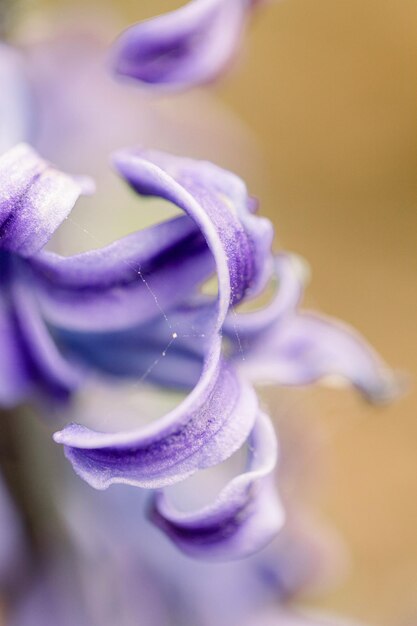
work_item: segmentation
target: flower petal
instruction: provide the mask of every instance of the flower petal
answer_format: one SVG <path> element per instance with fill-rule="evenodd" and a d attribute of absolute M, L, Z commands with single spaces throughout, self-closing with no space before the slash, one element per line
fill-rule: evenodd
<path fill-rule="evenodd" d="M 193 0 L 180 9 L 134 25 L 123 33 L 116 45 L 115 56 L 115 69 L 118 74 L 132 78 L 146 85 L 168 89 L 182 89 L 212 81 L 224 70 L 231 60 L 240 42 L 251 6 L 247 0 Z"/>
<path fill-rule="evenodd" d="M 0 407 L 10 407 L 14 406 L 26 395 L 29 384 L 29 379 L 26 362 L 23 354 L 20 348 L 21 347 L 20 336 L 16 324 L 12 305 L 9 294 L 6 289 L 3 283 L 3 272 L 1 272 L 0 297 L 0 342 L 2 355 L 0 361 Z"/>
<path fill-rule="evenodd" d="M 366 341 L 351 327 L 337 320 L 311 312 L 299 311 L 298 305 L 302 298 L 306 279 L 306 268 L 297 257 L 282 253 L 275 258 L 275 271 L 279 284 L 275 297 L 269 306 L 256 312 L 228 316 L 223 329 L 232 343 L 236 359 L 245 354 L 243 369 L 252 381 L 261 384 L 302 385 L 311 384 L 323 379 L 335 382 L 348 382 L 355 386 L 370 402 L 388 402 L 401 392 L 401 382 Z"/>
<path fill-rule="evenodd" d="M 239 177 L 208 162 L 182 158 L 155 151 L 126 150 L 117 154 L 114 159 L 116 168 L 132 187 L 142 195 L 158 196 L 175 204 L 194 220 L 204 236 L 215 258 L 219 282 L 220 306 L 222 322 L 230 304 L 236 304 L 248 295 L 258 292 L 265 284 L 270 272 L 272 260 L 271 249 L 273 229 L 269 220 L 253 215 L 253 199 L 249 196 L 245 185 Z"/>
<path fill-rule="evenodd" d="M 35 391 L 35 385 L 43 392 L 58 399 L 64 399 L 77 387 L 81 379 L 75 368 L 60 354 L 40 315 L 36 300 L 28 282 L 28 277 L 21 261 L 3 252 L 0 259 L 1 270 L 0 305 L 0 328 L 2 351 L 2 357 L 0 363 L 0 406 L 13 406 L 22 401 L 31 393 Z"/>
<path fill-rule="evenodd" d="M 76 332 L 66 329 L 54 328 L 53 333 L 58 344 L 68 357 L 100 372 L 111 376 L 135 379 L 161 385 L 167 388 L 190 390 L 197 384 L 201 373 L 205 354 L 210 345 L 212 330 L 217 322 L 217 308 L 214 301 L 209 307 L 180 306 L 168 313 L 169 317 L 168 321 L 163 317 L 139 326 L 113 332 Z"/>
<path fill-rule="evenodd" d="M 248 313 L 238 313 L 232 312 L 226 319 L 223 327 L 226 334 L 232 338 L 238 336 L 240 340 L 246 343 L 277 323 L 285 317 L 295 313 L 304 295 L 304 286 L 308 276 L 308 266 L 302 258 L 294 254 L 280 253 L 274 257 L 274 278 L 278 284 L 275 297 L 269 305 L 258 310 Z"/>
<path fill-rule="evenodd" d="M 334 381 L 347 381 L 353 385 L 371 402 L 380 403 L 388 402 L 400 392 L 401 388 L 400 382 L 366 341 L 353 329 L 337 320 L 310 312 L 305 312 L 289 317 L 270 329 L 253 350 L 247 370 L 253 380 L 268 381 L 285 385 L 304 385 L 328 378 Z"/>
<path fill-rule="evenodd" d="M 190 513 L 181 513 L 170 504 L 163 493 L 159 492 L 156 496 L 151 513 L 151 520 L 182 550 L 191 556 L 211 560 L 229 560 L 248 556 L 266 545 L 283 525 L 284 517 L 283 510 L 270 477 L 277 461 L 277 446 L 273 427 L 268 417 L 261 414 L 258 419 L 250 438 L 250 460 L 248 470 L 231 481 L 222 491 L 214 503 L 196 512 Z"/>
<path fill-rule="evenodd" d="M 144 323 L 153 317 L 165 316 L 165 312 L 196 289 L 214 270 L 213 258 L 203 238 L 192 221 L 186 215 L 127 236 L 106 247 L 70 257 L 64 257 L 48 252 L 42 252 L 31 259 L 38 295 L 43 313 L 51 324 L 65 329 L 107 331 Z"/>
<path fill-rule="evenodd" d="M 69 214 L 82 191 L 82 186 L 74 179 L 56 170 L 38 156 L 36 152 L 23 143 L 0 156 L 0 249 L 18 253 L 22 256 L 29 256 L 40 250 L 47 242 L 61 223 Z"/>
<path fill-rule="evenodd" d="M 76 472 L 95 488 L 103 489 L 115 482 L 125 483 L 148 488 L 161 487 L 183 479 L 199 469 L 216 464 L 224 460 L 243 444 L 253 425 L 258 410 L 256 395 L 250 386 L 238 377 L 232 367 L 219 359 L 221 343 L 217 343 L 206 363 L 200 382 L 182 404 L 152 425 L 133 432 L 117 433 L 98 433 L 78 425 L 70 425 L 54 436 L 55 441 L 65 445 L 65 451 Z"/>
<path fill-rule="evenodd" d="M 80 385 L 82 374 L 78 369 L 65 359 L 59 351 L 40 314 L 35 296 L 28 282 L 28 277 L 22 272 L 22 276 L 14 277 L 11 287 L 16 323 L 20 334 L 21 347 L 30 376 L 31 382 L 36 384 L 41 390 L 58 399 L 65 398 Z"/>

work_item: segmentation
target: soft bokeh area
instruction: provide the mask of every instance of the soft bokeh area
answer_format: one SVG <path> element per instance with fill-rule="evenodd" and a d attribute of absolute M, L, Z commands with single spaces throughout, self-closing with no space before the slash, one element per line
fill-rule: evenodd
<path fill-rule="evenodd" d="M 308 600 L 311 604 L 382 626 L 415 626 L 417 622 L 417 422 L 416 418 L 417 334 L 416 328 L 417 210 L 417 1 L 411 0 L 290 0 L 269 3 L 258 11 L 235 69 L 212 90 L 256 138 L 259 149 L 258 165 L 252 170 L 242 156 L 242 172 L 261 201 L 262 211 L 275 222 L 279 245 L 302 254 L 311 264 L 313 281 L 309 291 L 309 303 L 354 324 L 393 366 L 408 374 L 410 391 L 404 398 L 388 408 L 368 408 L 349 392 L 324 389 L 287 394 L 284 403 L 299 430 L 310 429 L 321 440 L 302 469 L 307 475 L 320 459 L 320 487 L 311 492 L 306 488 L 306 498 L 341 532 L 351 552 L 351 564 L 345 577 L 332 589 Z M 180 5 L 168 0 L 102 0 L 98 3 L 32 0 L 25 10 L 35 13 L 48 4 L 63 19 L 80 11 L 114 25 L 114 34 L 132 22 Z M 281 399 L 271 391 L 264 399 L 279 422 Z M 204 125 L 197 109 L 193 112 L 200 126 Z M 218 161 L 230 159 L 220 149 Z M 214 139 L 208 156 L 216 155 Z"/>

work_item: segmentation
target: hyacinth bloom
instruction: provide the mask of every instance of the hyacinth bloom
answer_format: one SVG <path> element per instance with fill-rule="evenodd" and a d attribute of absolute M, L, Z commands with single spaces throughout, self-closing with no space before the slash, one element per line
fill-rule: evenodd
<path fill-rule="evenodd" d="M 25 144 L 4 154 L 0 162 L 1 251 L 2 269 L 1 334 L 6 357 L 2 362 L 1 399 L 3 406 L 10 406 L 37 392 L 60 400 L 74 392 L 88 371 L 146 380 L 161 386 L 189 390 L 187 397 L 178 407 L 153 424 L 126 432 L 100 433 L 74 423 L 55 435 L 55 441 L 65 446 L 65 451 L 76 472 L 95 488 L 103 489 L 116 482 L 154 489 L 173 484 L 202 469 L 221 463 L 249 440 L 248 468 L 225 487 L 213 504 L 188 514 L 176 510 L 160 491 L 155 497 L 151 518 L 184 552 L 207 559 L 233 559 L 253 552 L 270 540 L 283 524 L 283 511 L 269 477 L 275 465 L 277 452 L 270 420 L 261 410 L 250 380 L 266 379 L 286 385 L 310 383 L 331 375 L 348 380 L 372 401 L 387 400 L 395 390 L 394 378 L 373 351 L 351 329 L 317 315 L 297 311 L 304 279 L 298 263 L 289 255 L 271 255 L 272 225 L 255 213 L 256 204 L 240 178 L 207 162 L 194 161 L 152 151 L 124 150 L 113 157 L 116 170 L 139 195 L 160 197 L 175 204 L 186 214 L 130 235 L 104 248 L 66 258 L 43 249 L 85 188 L 92 187 L 85 179 L 70 177 L 52 168 Z M 275 298 L 267 308 L 239 314 L 234 307 L 257 296 L 275 274 L 280 282 Z M 219 289 L 217 297 L 202 296 L 200 288 L 215 270 Z"/>
<path fill-rule="evenodd" d="M 369 402 L 387 402 L 398 390 L 397 379 L 357 332 L 335 320 L 301 308 L 307 274 L 305 262 L 291 253 L 272 253 L 273 230 L 241 178 L 211 162 L 179 157 L 167 152 L 222 156 L 224 162 L 256 162 L 252 149 L 236 149 L 231 118 L 208 114 L 197 105 L 173 107 L 173 123 L 165 125 L 156 101 L 130 92 L 106 75 L 101 43 L 78 32 L 51 41 L 19 46 L 19 51 L 0 43 L 0 372 L 0 409 L 4 409 L 4 450 L 19 448 L 21 477 L 12 457 L 0 467 L 0 582 L 7 626 L 114 626 L 250 626 L 343 626 L 338 619 L 298 612 L 291 603 L 300 591 L 313 589 L 330 573 L 337 579 L 344 552 L 326 529 L 312 519 L 293 495 L 281 488 L 289 452 L 294 459 L 297 451 L 284 449 L 257 394 L 256 385 L 352 384 Z M 130 27 L 117 41 L 112 53 L 116 72 L 155 92 L 185 90 L 217 79 L 232 61 L 253 11 L 262 0 L 192 0 L 178 10 Z M 65 220 L 79 227 L 71 213 L 81 195 L 94 194 L 94 181 L 64 172 L 93 175 L 99 191 L 94 201 L 101 214 L 86 233 L 98 247 L 97 223 L 110 232 L 114 243 L 71 256 L 48 245 Z M 130 202 L 142 215 L 153 210 L 150 197 L 180 214 L 116 240 L 113 230 L 126 208 L 124 197 L 116 194 L 106 160 L 113 151 L 112 168 L 130 190 Z M 130 431 L 120 426 L 126 406 L 117 394 L 120 381 L 145 393 L 154 388 L 153 404 L 181 395 L 176 407 L 146 425 L 146 403 L 140 404 Z M 13 438 L 16 416 L 24 417 L 22 403 L 33 402 L 57 433 L 40 449 L 46 471 L 31 462 L 32 420 L 25 435 Z M 81 397 L 95 395 L 103 394 L 93 427 L 83 413 Z M 130 142 L 158 146 L 166 151 L 119 148 Z M 61 449 L 69 461 L 65 482 L 58 470 Z M 188 110 L 197 108 L 201 126 L 190 127 Z M 176 498 L 181 488 L 192 504 L 184 507 Z M 39 506 L 36 481 L 50 506 Z M 265 306 L 265 293 L 272 285 L 276 291 Z M 245 156 L 228 158 L 223 147 Z M 103 212 L 111 207 L 117 218 L 109 220 Z"/>
<path fill-rule="evenodd" d="M 128 28 L 121 36 L 115 46 L 114 61 L 116 72 L 121 75 L 129 77 L 145 85 L 166 90 L 179 90 L 213 81 L 226 69 L 235 55 L 249 17 L 259 0 L 192 0 L 177 10 L 139 23 Z"/>

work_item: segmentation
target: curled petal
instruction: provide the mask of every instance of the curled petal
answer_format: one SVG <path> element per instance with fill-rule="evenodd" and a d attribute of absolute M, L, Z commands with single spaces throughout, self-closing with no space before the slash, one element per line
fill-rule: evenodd
<path fill-rule="evenodd" d="M 21 144 L 0 156 L 0 249 L 18 253 L 22 256 L 29 256 L 40 250 L 47 242 L 61 223 L 69 214 L 82 191 L 82 185 L 74 179 L 56 170 L 43 160 L 27 145 Z"/>
<path fill-rule="evenodd" d="M 401 384 L 372 348 L 357 332 L 347 325 L 331 318 L 307 312 L 288 317 L 270 329 L 254 347 L 248 362 L 248 372 L 252 378 L 262 382 L 269 381 L 285 385 L 303 385 L 313 383 L 321 379 L 329 379 L 335 381 L 346 381 L 354 385 L 369 401 L 377 403 L 387 402 L 397 395 Z"/>
<path fill-rule="evenodd" d="M 127 236 L 106 247 L 70 257 L 64 257 L 48 252 L 41 252 L 31 260 L 39 299 L 43 313 L 50 323 L 59 327 L 78 330 L 109 331 L 143 323 L 162 314 L 191 293 L 214 272 L 213 258 L 203 238 L 192 221 L 186 215 Z"/>
<path fill-rule="evenodd" d="M 123 33 L 116 45 L 115 56 L 115 69 L 118 74 L 132 78 L 146 85 L 174 90 L 186 88 L 213 81 L 230 62 L 240 41 L 251 6 L 250 0 L 192 0 L 180 9 L 134 25 Z"/>
<path fill-rule="evenodd" d="M 138 431 L 117 433 L 98 433 L 78 425 L 70 425 L 54 436 L 55 441 L 64 445 L 66 454 L 77 473 L 95 488 L 103 489 L 115 482 L 125 483 L 150 488 L 161 487 L 185 478 L 199 469 L 217 464 L 227 458 L 243 444 L 253 425 L 258 409 L 256 396 L 252 388 L 237 376 L 235 370 L 228 364 L 220 359 L 220 341 L 216 341 L 198 384 L 182 404 L 155 423 Z"/>
<path fill-rule="evenodd" d="M 57 348 L 41 316 L 33 293 L 26 281 L 25 271 L 17 259 L 13 259 L 5 252 L 0 257 L 1 270 L 0 307 L 0 328 L 2 352 L 0 363 L 0 406 L 13 406 L 22 401 L 30 393 L 34 391 L 36 385 L 40 390 L 57 399 L 64 398 L 80 384 L 80 376 L 72 365 L 66 361 Z"/>
<path fill-rule="evenodd" d="M 132 187 L 139 193 L 146 196 L 158 196 L 175 204 L 193 219 L 202 232 L 215 259 L 219 283 L 220 313 L 221 326 L 230 304 L 236 304 L 246 296 L 257 292 L 264 286 L 270 271 L 273 230 L 270 221 L 252 214 L 253 200 L 248 194 L 243 181 L 238 177 L 210 163 L 177 157 L 156 151 L 130 151 L 119 152 L 115 157 L 116 168 Z"/>
<path fill-rule="evenodd" d="M 271 303 L 265 307 L 250 313 L 229 314 L 223 327 L 226 334 L 233 338 L 237 335 L 241 341 L 247 342 L 254 339 L 269 328 L 276 324 L 287 316 L 295 313 L 304 296 L 304 286 L 308 276 L 308 266 L 302 258 L 293 254 L 281 253 L 274 258 L 274 277 L 278 284 L 276 294 Z"/>
<path fill-rule="evenodd" d="M 293 255 L 281 254 L 275 258 L 275 274 L 279 283 L 275 297 L 269 306 L 258 311 L 242 314 L 228 315 L 223 328 L 232 343 L 235 356 L 239 356 L 243 350 L 246 358 L 244 369 L 253 382 L 287 385 L 307 385 L 323 379 L 353 384 L 370 402 L 387 402 L 401 392 L 401 381 L 392 372 L 372 348 L 354 329 L 332 318 L 310 312 L 299 311 L 298 306 L 302 299 L 306 277 L 306 265 Z"/>
<path fill-rule="evenodd" d="M 0 285 L 0 343 L 1 347 L 0 372 L 0 407 L 10 407 L 16 405 L 27 393 L 29 382 L 29 378 L 27 368 L 26 361 L 20 347 L 20 337 L 9 295 L 5 290 L 4 285 Z"/>
<path fill-rule="evenodd" d="M 62 356 L 39 313 L 36 301 L 30 287 L 22 282 L 16 282 L 13 286 L 13 291 L 16 319 L 23 343 L 27 367 L 30 373 L 31 380 L 50 395 L 57 398 L 65 398 L 78 387 L 81 381 L 81 373 Z"/>
<path fill-rule="evenodd" d="M 277 446 L 273 427 L 268 417 L 261 414 L 256 423 L 250 438 L 250 462 L 246 472 L 232 480 L 222 491 L 214 503 L 196 512 L 184 513 L 177 511 L 167 500 L 165 495 L 160 491 L 156 496 L 151 514 L 152 521 L 182 550 L 192 556 L 209 560 L 230 560 L 250 555 L 266 545 L 279 530 L 284 520 L 284 513 L 276 494 L 270 475 L 275 466 L 277 457 Z"/>
<path fill-rule="evenodd" d="M 53 330 L 57 342 L 68 357 L 110 376 L 129 378 L 143 380 L 169 388 L 180 389 L 190 391 L 198 382 L 201 373 L 205 355 L 213 336 L 212 330 L 217 322 L 217 308 L 214 300 L 208 307 L 182 305 L 168 312 L 169 321 L 162 317 L 140 326 L 112 332 L 76 332 L 67 329 L 57 328 Z"/>

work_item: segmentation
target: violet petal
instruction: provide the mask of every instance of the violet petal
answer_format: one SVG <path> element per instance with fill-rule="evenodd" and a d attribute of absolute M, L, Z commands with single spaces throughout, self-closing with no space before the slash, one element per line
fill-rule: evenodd
<path fill-rule="evenodd" d="M 266 415 L 260 414 L 249 440 L 249 449 L 250 459 L 247 471 L 233 479 L 221 492 L 214 503 L 196 512 L 184 513 L 177 511 L 169 502 L 162 492 L 157 493 L 151 513 L 151 520 L 162 529 L 180 549 L 191 556 L 207 560 L 228 560 L 245 557 L 259 550 L 269 542 L 283 525 L 284 513 L 276 493 L 276 489 L 270 476 L 275 466 L 277 458 L 277 445 L 272 424 Z"/>
<path fill-rule="evenodd" d="M 401 382 L 360 334 L 348 325 L 324 315 L 298 310 L 298 305 L 303 295 L 306 273 L 299 261 L 290 255 L 280 254 L 276 260 L 276 273 L 279 279 L 279 286 L 275 297 L 269 306 L 259 311 L 229 317 L 225 325 L 225 331 L 234 345 L 237 358 L 243 346 L 246 359 L 244 369 L 253 382 L 287 385 L 307 385 L 323 379 L 348 382 L 354 386 L 371 402 L 387 402 L 401 392 Z"/>
<path fill-rule="evenodd" d="M 251 6 L 249 0 L 192 0 L 179 9 L 133 25 L 122 34 L 115 46 L 115 69 L 118 74 L 132 78 L 145 85 L 173 90 L 187 88 L 214 80 L 229 64 L 240 42 Z"/>
<path fill-rule="evenodd" d="M 382 403 L 390 401 L 401 392 L 401 382 L 386 365 L 368 343 L 351 327 L 335 319 L 310 312 L 304 312 L 286 318 L 282 323 L 272 327 L 253 351 L 247 371 L 252 379 L 261 382 L 270 382 L 286 385 L 307 385 L 326 378 L 335 382 L 348 382 L 358 389 L 369 402 Z"/>
<path fill-rule="evenodd" d="M 36 389 L 56 398 L 63 399 L 78 386 L 81 380 L 80 374 L 60 353 L 39 313 L 39 308 L 28 280 L 26 269 L 21 260 L 3 252 L 0 258 L 1 269 L 0 306 L 0 328 L 2 352 L 0 367 L 0 406 L 13 406 L 24 400 L 29 394 L 34 393 Z"/>
<path fill-rule="evenodd" d="M 271 248 L 273 229 L 270 221 L 252 214 L 253 202 L 247 191 L 245 184 L 239 177 L 208 162 L 183 158 L 156 151 L 125 150 L 115 155 L 114 163 L 119 172 L 138 193 L 145 196 L 158 196 L 175 204 L 194 220 L 204 236 L 215 259 L 219 282 L 221 318 L 226 313 L 230 303 L 235 304 L 247 296 L 256 293 L 263 288 L 268 278 L 272 263 Z"/>
<path fill-rule="evenodd" d="M 74 179 L 56 170 L 37 155 L 35 151 L 25 144 L 20 144 L 2 155 L 0 159 L 0 249 L 18 253 L 22 256 L 29 256 L 40 250 L 47 242 L 61 223 L 69 214 L 82 191 L 81 185 Z"/>
<path fill-rule="evenodd" d="M 95 488 L 103 489 L 116 482 L 151 488 L 161 487 L 182 480 L 199 469 L 217 464 L 227 458 L 242 445 L 252 428 L 258 409 L 256 395 L 250 386 L 237 376 L 234 368 L 220 359 L 220 342 L 214 342 L 213 350 L 206 361 L 205 368 L 198 384 L 181 405 L 151 425 L 132 432 L 110 433 L 99 433 L 75 424 L 67 426 L 64 430 L 54 435 L 55 442 L 65 445 L 65 452 L 77 473 Z"/>
<path fill-rule="evenodd" d="M 38 296 L 43 313 L 51 324 L 68 329 L 103 331 L 114 330 L 144 323 L 150 319 L 161 315 L 195 290 L 214 270 L 213 258 L 204 240 L 190 218 L 183 216 L 129 235 L 105 247 L 70 257 L 64 257 L 48 252 L 42 252 L 31 259 Z"/>

